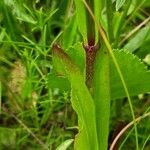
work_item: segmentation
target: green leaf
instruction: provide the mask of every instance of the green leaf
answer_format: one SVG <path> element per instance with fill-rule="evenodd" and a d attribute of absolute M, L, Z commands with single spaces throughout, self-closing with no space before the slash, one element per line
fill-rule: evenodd
<path fill-rule="evenodd" d="M 150 54 L 146 55 L 146 57 L 142 60 L 149 65 L 150 65 Z"/>
<path fill-rule="evenodd" d="M 55 89 L 53 88 L 57 88 L 62 91 L 66 91 L 71 89 L 70 84 L 68 80 L 65 76 L 61 76 L 60 74 L 60 76 L 56 74 L 52 73 L 50 74 L 49 74 L 47 78 L 48 80 L 47 86 L 50 88 Z"/>
<path fill-rule="evenodd" d="M 85 49 L 84 51 L 82 43 L 79 42 L 77 43 L 68 49 L 66 52 L 71 58 L 76 65 L 80 68 L 81 72 L 83 72 L 84 75 L 85 69 L 85 61 L 86 63 L 85 56 Z"/>
<path fill-rule="evenodd" d="M 142 93 L 149 92 L 150 92 L 150 71 L 147 70 L 145 65 L 139 59 L 139 58 L 131 53 L 121 50 L 114 50 L 114 53 L 121 70 L 129 91 L 130 96 L 134 96 Z M 111 78 L 110 82 L 111 88 L 111 97 L 112 99 L 116 99 L 126 97 L 126 94 L 123 88 L 121 81 L 114 65 L 112 59 L 111 61 L 110 78 Z"/>
<path fill-rule="evenodd" d="M 117 33 L 120 23 L 122 15 L 122 12 L 114 12 L 113 21 L 113 29 L 114 35 L 116 38 Z"/>
<path fill-rule="evenodd" d="M 103 0 L 94 0 L 94 13 L 97 21 L 100 22 L 101 25 L 103 25 L 102 12 L 103 9 L 105 5 L 105 0 L 101 1 Z M 95 26 L 96 30 L 95 32 L 96 34 L 96 43 L 98 41 L 99 35 L 99 34 L 96 27 Z"/>
<path fill-rule="evenodd" d="M 118 11 L 124 4 L 126 0 L 116 0 L 116 11 Z"/>
<path fill-rule="evenodd" d="M 12 147 L 10 148 L 15 149 L 16 145 L 16 130 L 3 127 L 0 127 L 0 149 L 5 149 L 9 147 Z"/>
<path fill-rule="evenodd" d="M 66 24 L 67 24 L 64 31 L 63 36 L 63 48 L 66 49 L 73 45 L 74 40 L 77 30 L 76 18 L 74 14 L 68 21 Z"/>
<path fill-rule="evenodd" d="M 145 65 L 141 62 L 137 56 L 133 55 L 133 54 L 123 50 L 114 50 L 114 53 L 119 64 L 121 70 L 125 79 L 127 85 L 131 96 L 137 95 L 142 93 L 149 92 L 150 90 L 150 72 L 146 69 Z M 110 64 L 110 69 L 111 95 L 111 99 L 114 99 L 126 97 L 126 95 L 119 76 L 114 65 L 113 61 L 111 60 Z M 85 67 L 85 56 L 81 43 L 79 43 L 74 46 L 75 47 L 70 48 L 67 52 L 77 66 L 80 68 L 81 72 L 83 72 Z M 57 62 L 63 69 L 62 63 L 59 63 L 59 58 Z M 65 78 L 66 81 L 63 81 L 65 86 L 68 85 Z M 59 85 L 59 83 L 55 84 L 58 85 Z"/>
<path fill-rule="evenodd" d="M 83 37 L 84 42 L 86 43 L 87 41 L 86 37 L 87 39 L 87 34 L 86 19 L 86 10 L 84 5 L 82 1 L 83 0 L 75 0 L 74 3 L 75 1 L 76 10 L 77 24 L 79 30 Z"/>
<path fill-rule="evenodd" d="M 5 36 L 5 29 L 3 27 L 2 30 L 0 32 L 0 42 L 2 42 Z"/>
<path fill-rule="evenodd" d="M 82 150 L 83 150 L 83 146 L 87 149 L 85 150 L 92 150 L 90 149 L 98 150 L 97 134 L 96 127 L 95 111 L 94 102 L 85 84 L 85 81 L 83 75 L 77 65 L 75 65 L 69 56 L 60 48 L 56 45 L 54 47 L 53 53 L 53 57 L 56 57 L 59 62 L 64 66 L 67 77 L 71 84 L 72 90 L 72 104 L 75 110 L 78 115 L 79 123 L 79 132 L 77 138 L 76 136 L 75 145 L 75 149 Z M 82 141 L 85 141 L 86 144 L 84 145 L 82 145 Z"/>
<path fill-rule="evenodd" d="M 136 1 L 138 0 L 132 0 L 128 11 L 127 15 L 130 15 L 136 8 L 137 4 L 141 4 L 138 2 Z"/>
<path fill-rule="evenodd" d="M 80 69 L 83 74 L 85 73 L 85 51 L 84 51 L 82 43 L 79 42 L 74 45 L 70 47 L 65 51 L 67 54 Z M 62 76 L 65 75 L 65 71 L 64 66 L 60 63 L 59 59 L 57 59 L 56 57 L 54 58 L 53 59 L 54 70 L 57 72 L 58 76 Z"/>
<path fill-rule="evenodd" d="M 145 0 L 144 7 L 150 7 L 150 1 L 149 0 Z"/>
<path fill-rule="evenodd" d="M 56 148 L 56 150 L 65 150 L 72 144 L 74 140 L 73 139 L 69 139 L 69 140 L 64 141 L 61 145 Z"/>
<path fill-rule="evenodd" d="M 32 24 L 36 24 L 38 22 L 34 20 L 32 16 L 26 13 L 26 11 L 25 11 L 23 6 L 21 6 L 23 5 L 19 3 L 15 0 L 4 0 L 4 3 L 9 6 L 12 10 L 12 12 L 16 17 L 18 19 L 22 21 L 27 22 Z"/>
<path fill-rule="evenodd" d="M 88 28 L 87 30 L 88 27 L 86 23 L 87 22 L 89 18 L 87 20 L 87 10 L 83 3 L 83 0 L 75 0 L 76 11 L 77 21 L 77 25 L 82 36 L 83 36 L 83 40 L 86 44 L 87 42 L 87 36 L 88 30 L 87 32 Z M 101 1 L 102 0 L 94 0 L 94 3 L 93 0 L 88 0 L 90 1 L 86 1 L 89 5 L 89 3 L 93 3 L 94 7 L 94 8 L 93 12 L 97 21 L 100 22 L 100 23 L 103 27 L 104 29 L 106 25 L 105 21 L 106 22 L 103 16 L 102 15 L 103 8 L 105 7 L 105 0 Z M 99 38 L 99 34 L 96 28 L 96 24 L 95 26 L 95 35 L 96 43 L 98 42 Z"/>
<path fill-rule="evenodd" d="M 124 50 L 125 49 L 129 51 L 132 52 L 138 49 L 143 43 L 146 39 L 149 34 L 150 28 L 150 23 L 148 23 L 145 27 L 140 30 L 139 31 L 134 37 L 130 39 L 128 43 L 124 46 Z"/>
<path fill-rule="evenodd" d="M 109 55 L 107 52 L 106 48 L 103 46 L 102 47 L 97 53 L 97 54 L 94 71 L 94 83 L 93 94 L 96 110 L 96 119 L 97 129 L 98 135 L 99 149 L 106 150 L 108 149 L 108 138 L 109 130 L 110 104 L 110 79 L 109 72 L 110 68 L 109 63 Z"/>

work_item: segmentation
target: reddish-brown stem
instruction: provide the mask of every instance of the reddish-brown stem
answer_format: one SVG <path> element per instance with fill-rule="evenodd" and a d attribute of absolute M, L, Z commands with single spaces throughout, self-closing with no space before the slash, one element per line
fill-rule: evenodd
<path fill-rule="evenodd" d="M 86 16 L 87 22 L 86 20 L 87 30 L 87 34 L 88 44 L 91 48 L 92 47 L 95 45 L 95 24 L 89 12 L 88 11 L 87 9 L 86 11 Z M 94 4 L 93 0 L 86 0 L 87 3 L 93 12 L 94 12 Z"/>
<path fill-rule="evenodd" d="M 88 45 L 84 45 L 83 43 L 84 50 L 85 48 L 86 56 L 86 84 L 89 89 L 93 88 L 92 87 L 93 74 L 94 70 L 94 64 L 96 56 L 97 51 L 99 48 L 99 44 L 92 46 Z"/>

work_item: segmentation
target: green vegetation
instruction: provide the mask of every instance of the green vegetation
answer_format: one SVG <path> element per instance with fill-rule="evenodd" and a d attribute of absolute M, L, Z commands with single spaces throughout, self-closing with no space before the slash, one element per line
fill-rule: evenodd
<path fill-rule="evenodd" d="M 23 149 L 30 150 L 64 150 L 68 149 L 83 150 L 113 150 L 117 149 L 122 150 L 132 149 L 139 150 L 150 150 L 150 93 L 150 30 L 150 0 L 64 0 L 2 0 L 0 2 L 0 150 L 19 150 Z"/>

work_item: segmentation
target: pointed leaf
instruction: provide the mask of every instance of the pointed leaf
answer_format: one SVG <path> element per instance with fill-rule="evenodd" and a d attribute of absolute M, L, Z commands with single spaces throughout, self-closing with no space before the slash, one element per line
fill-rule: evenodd
<path fill-rule="evenodd" d="M 82 1 L 83 0 L 75 0 L 74 3 L 75 1 L 76 10 L 77 24 L 79 30 L 83 37 L 84 42 L 88 41 L 87 40 L 86 37 L 87 39 L 87 35 L 86 20 L 86 10 L 84 5 Z"/>
<path fill-rule="evenodd" d="M 60 146 L 55 149 L 57 150 L 67 150 L 68 147 L 72 144 L 74 140 L 73 139 L 69 139 L 69 140 L 64 141 Z"/>
<path fill-rule="evenodd" d="M 94 102 L 85 84 L 84 78 L 82 73 L 81 73 L 79 68 L 75 65 L 71 59 L 61 48 L 56 45 L 55 45 L 53 49 L 53 57 L 56 57 L 59 62 L 63 65 L 67 76 L 71 84 L 73 94 L 72 95 L 72 104 L 74 108 L 78 115 L 79 121 L 79 133 L 77 137 L 77 142 L 78 140 L 76 147 L 77 145 L 78 150 L 82 150 L 83 147 L 79 144 L 82 144 L 82 140 L 86 142 L 86 146 L 85 144 L 87 150 L 93 149 L 98 150 L 97 134 L 96 130 L 96 126 L 95 111 Z M 79 134 L 82 132 L 84 132 L 84 134 Z"/>
<path fill-rule="evenodd" d="M 116 11 L 118 11 L 124 4 L 126 0 L 116 0 Z"/>
<path fill-rule="evenodd" d="M 79 42 L 77 43 L 68 49 L 66 52 L 71 58 L 76 65 L 80 68 L 81 72 L 83 72 L 84 74 L 85 70 L 85 60 L 86 62 L 85 57 L 85 49 L 84 51 L 82 43 Z"/>
<path fill-rule="evenodd" d="M 124 50 L 125 49 L 132 52 L 139 48 L 143 43 L 149 34 L 150 28 L 150 23 L 148 23 L 145 27 L 138 31 L 138 33 L 136 33 L 134 37 L 129 40 L 129 42 L 124 46 Z"/>
<path fill-rule="evenodd" d="M 97 21 L 101 23 L 100 24 L 104 27 L 104 21 L 102 17 L 102 13 L 103 9 L 105 6 L 105 0 L 94 0 L 94 13 Z M 97 27 L 95 32 L 96 34 L 96 42 L 98 42 L 99 34 L 97 30 Z"/>
<path fill-rule="evenodd" d="M 63 36 L 63 48 L 66 49 L 68 49 L 71 45 L 72 47 L 72 45 L 74 41 L 75 36 L 77 31 L 77 24 L 75 15 L 73 15 L 67 22 L 67 24 L 64 31 Z"/>
<path fill-rule="evenodd" d="M 18 3 L 17 1 L 11 0 L 4 0 L 4 3 L 10 7 L 11 7 L 12 11 L 12 12 L 16 17 L 18 19 L 22 21 L 27 22 L 32 24 L 36 24 L 37 22 L 38 21 L 34 20 L 32 16 L 26 13 L 26 11 L 25 11 L 23 6 Z"/>

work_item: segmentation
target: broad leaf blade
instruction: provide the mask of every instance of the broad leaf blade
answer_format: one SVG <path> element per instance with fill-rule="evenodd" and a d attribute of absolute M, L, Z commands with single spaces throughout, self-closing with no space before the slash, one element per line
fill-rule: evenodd
<path fill-rule="evenodd" d="M 95 110 L 94 103 L 92 98 L 85 84 L 84 78 L 82 73 L 81 73 L 79 68 L 73 62 L 69 56 L 65 53 L 64 53 L 62 49 L 55 45 L 54 48 L 53 53 L 53 57 L 57 59 L 64 67 L 66 74 L 71 84 L 72 90 L 72 104 L 74 108 L 78 115 L 79 121 L 79 132 L 75 142 L 77 143 L 75 145 L 78 150 L 82 150 L 82 149 L 84 145 L 82 145 L 82 141 L 85 141 L 85 148 L 88 150 L 93 149 L 98 150 L 97 134 L 96 129 Z M 82 132 L 83 132 L 83 134 L 79 134 Z"/>
<path fill-rule="evenodd" d="M 51 74 L 48 74 L 47 79 L 47 85 L 48 87 L 53 89 L 57 88 L 62 91 L 70 91 L 70 84 L 68 80 L 65 76 L 58 75 L 53 73 L 49 73 Z"/>
<path fill-rule="evenodd" d="M 80 68 L 81 72 L 83 72 L 84 74 L 85 70 L 85 61 L 86 63 L 85 56 L 85 49 L 84 51 L 82 43 L 79 42 L 77 43 L 68 49 L 66 52 L 71 58 L 76 65 Z"/>
<path fill-rule="evenodd" d="M 149 92 L 150 92 L 150 71 L 147 70 L 145 66 L 139 59 L 139 58 L 131 53 L 123 51 L 114 50 L 114 53 L 119 65 L 123 75 L 129 91 L 130 96 L 134 96 L 142 93 Z M 112 60 L 111 61 L 110 78 L 111 78 L 110 83 L 111 81 L 111 98 L 114 99 L 126 97 L 126 94 L 122 86 L 122 84 L 118 74 Z"/>

